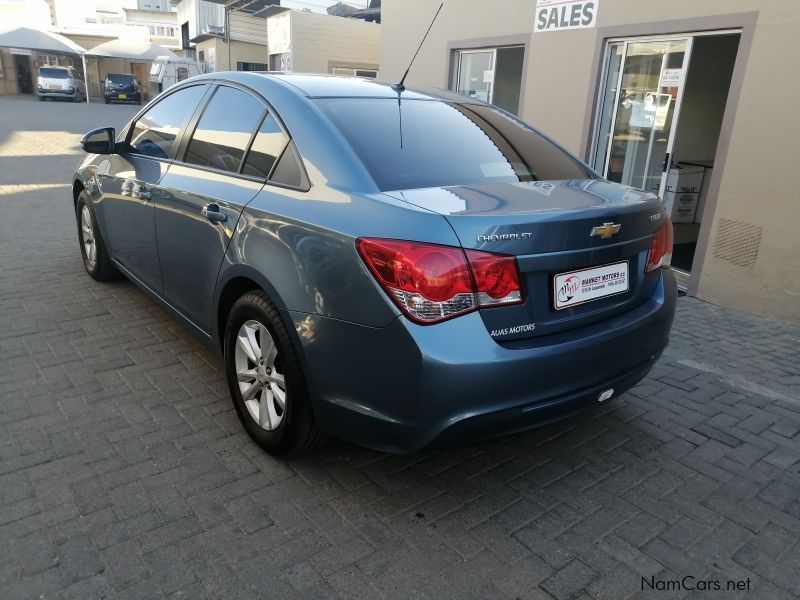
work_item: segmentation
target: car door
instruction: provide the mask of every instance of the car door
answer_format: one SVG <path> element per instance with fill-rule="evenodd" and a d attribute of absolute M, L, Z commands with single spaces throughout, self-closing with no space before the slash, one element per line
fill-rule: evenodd
<path fill-rule="evenodd" d="M 163 292 L 162 270 L 159 264 L 155 230 L 154 200 L 162 193 L 158 185 L 168 168 L 180 141 L 178 136 L 208 89 L 208 85 L 197 85 L 175 91 L 144 112 L 131 126 L 126 137 L 126 147 L 124 153 L 112 155 L 101 177 L 102 199 L 100 211 L 107 244 L 112 258 L 139 280 L 158 294 Z"/>
<path fill-rule="evenodd" d="M 190 137 L 188 130 L 180 150 L 182 160 L 174 162 L 160 183 L 167 193 L 156 200 L 156 228 L 160 260 L 164 277 L 164 296 L 171 304 L 203 331 L 211 333 L 213 297 L 219 269 L 243 208 L 261 189 L 276 158 L 288 142 L 288 138 L 279 127 L 262 100 L 244 89 L 219 84 L 199 116 Z"/>

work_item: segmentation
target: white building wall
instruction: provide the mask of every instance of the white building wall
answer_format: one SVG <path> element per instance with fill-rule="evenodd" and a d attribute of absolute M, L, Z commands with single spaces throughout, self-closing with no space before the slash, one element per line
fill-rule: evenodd
<path fill-rule="evenodd" d="M 221 5 L 200 0 L 182 0 L 176 5 L 177 13 L 177 20 L 179 28 L 184 23 L 188 22 L 189 34 L 189 40 L 203 33 L 206 33 L 214 27 L 220 28 L 224 26 L 224 7 Z"/>
<path fill-rule="evenodd" d="M 48 4 L 45 0 L 0 0 L 0 27 L 10 24 L 16 24 L 22 26 L 38 28 L 46 28 L 51 25 L 50 8 Z"/>
<path fill-rule="evenodd" d="M 291 45 L 293 69 L 296 72 L 321 73 L 330 73 L 333 66 L 346 66 L 377 69 L 379 63 L 380 43 L 380 25 L 358 20 L 300 11 L 291 11 Z"/>
<path fill-rule="evenodd" d="M 267 27 L 265 18 L 255 17 L 239 12 L 233 12 L 229 15 L 230 33 L 231 40 L 267 45 Z"/>

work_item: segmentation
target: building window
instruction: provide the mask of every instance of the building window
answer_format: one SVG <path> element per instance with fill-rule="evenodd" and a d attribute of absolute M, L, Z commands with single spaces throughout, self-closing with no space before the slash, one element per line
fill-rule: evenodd
<path fill-rule="evenodd" d="M 332 74 L 343 76 L 351 76 L 367 78 L 377 78 L 377 71 L 372 69 L 359 69 L 347 67 L 332 67 Z"/>
<path fill-rule="evenodd" d="M 522 80 L 522 71 L 525 49 L 523 45 L 491 48 L 455 50 L 452 89 L 460 94 L 493 104 L 518 115 Z"/>
<path fill-rule="evenodd" d="M 237 62 L 237 71 L 269 71 L 268 65 L 263 63 L 243 62 Z"/>
<path fill-rule="evenodd" d="M 40 54 L 38 55 L 40 66 L 58 66 L 59 62 L 58 61 L 58 57 L 53 55 L 46 55 Z"/>

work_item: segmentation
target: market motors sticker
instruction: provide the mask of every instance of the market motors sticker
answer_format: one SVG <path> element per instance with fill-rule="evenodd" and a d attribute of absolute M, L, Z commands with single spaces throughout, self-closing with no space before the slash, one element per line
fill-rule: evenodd
<path fill-rule="evenodd" d="M 557 310 L 568 308 L 579 304 L 625 292 L 629 290 L 628 261 L 559 274 L 554 277 L 554 305 Z"/>
<path fill-rule="evenodd" d="M 541 32 L 595 27 L 599 0 L 538 0 L 535 18 L 535 32 Z"/>

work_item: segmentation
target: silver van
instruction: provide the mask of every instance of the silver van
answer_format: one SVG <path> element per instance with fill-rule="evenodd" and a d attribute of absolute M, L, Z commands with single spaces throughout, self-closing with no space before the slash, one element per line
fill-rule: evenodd
<path fill-rule="evenodd" d="M 73 67 L 59 66 L 46 66 L 39 69 L 37 81 L 37 91 L 40 101 L 44 101 L 48 98 L 63 98 L 79 102 L 86 100 L 86 87 L 84 82 L 79 73 L 77 73 Z"/>

